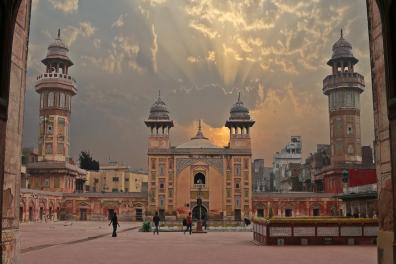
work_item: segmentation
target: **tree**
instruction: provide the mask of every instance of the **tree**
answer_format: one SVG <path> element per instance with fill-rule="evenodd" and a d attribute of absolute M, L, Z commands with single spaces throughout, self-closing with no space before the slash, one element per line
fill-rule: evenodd
<path fill-rule="evenodd" d="M 93 159 L 89 151 L 81 151 L 79 158 L 80 168 L 87 170 L 94 171 L 98 171 L 99 169 L 99 162 Z"/>

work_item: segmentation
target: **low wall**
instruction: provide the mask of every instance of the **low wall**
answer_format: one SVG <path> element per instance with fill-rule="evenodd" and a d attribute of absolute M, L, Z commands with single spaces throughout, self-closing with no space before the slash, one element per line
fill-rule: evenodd
<path fill-rule="evenodd" d="M 281 218 L 277 219 L 253 219 L 253 237 L 256 242 L 265 245 L 344 245 L 375 244 L 378 231 L 378 222 L 374 219 L 339 218 L 288 218 Z"/>

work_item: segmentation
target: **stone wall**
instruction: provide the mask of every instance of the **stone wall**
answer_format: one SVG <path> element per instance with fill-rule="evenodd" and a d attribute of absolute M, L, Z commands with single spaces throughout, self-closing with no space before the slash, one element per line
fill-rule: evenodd
<path fill-rule="evenodd" d="M 24 100 L 26 81 L 26 73 L 27 55 L 30 15 L 30 10 L 31 0 L 22 0 L 17 16 L 14 32 L 12 51 L 9 98 L 8 105 L 8 118 L 6 128 L 6 132 L 4 172 L 2 215 L 2 263 L 18 263 L 19 261 L 19 223 L 19 209 L 19 198 L 21 162 L 21 146 L 23 122 Z"/>
<path fill-rule="evenodd" d="M 393 239 L 393 196 L 391 169 L 390 137 L 387 105 L 386 84 L 384 60 L 384 52 L 382 28 L 380 13 L 376 0 L 367 0 L 368 17 L 370 48 L 372 84 L 374 115 L 374 120 L 375 138 L 374 145 L 375 159 L 378 182 L 378 198 L 381 202 L 378 203 L 379 216 L 378 214 L 379 224 L 378 247 L 378 263 L 392 263 L 393 253 L 392 245 Z"/>

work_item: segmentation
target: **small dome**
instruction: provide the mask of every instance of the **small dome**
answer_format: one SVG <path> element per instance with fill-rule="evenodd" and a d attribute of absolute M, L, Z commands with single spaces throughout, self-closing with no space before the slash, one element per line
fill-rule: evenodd
<path fill-rule="evenodd" d="M 240 95 L 239 93 L 238 100 L 233 106 L 230 111 L 230 120 L 250 120 L 249 109 L 246 107 L 245 107 L 243 103 L 240 99 Z"/>
<path fill-rule="evenodd" d="M 156 102 L 152 105 L 150 109 L 149 120 L 170 120 L 169 113 L 169 112 L 167 109 L 166 105 L 162 100 L 159 94 L 159 96 Z"/>
<path fill-rule="evenodd" d="M 347 59 L 352 60 L 353 63 L 357 63 L 358 61 L 354 56 L 352 52 L 352 45 L 347 41 L 343 38 L 343 34 L 341 29 L 341 35 L 339 40 L 333 44 L 332 51 L 333 51 L 331 59 L 327 62 L 330 66 L 332 62 L 336 60 L 343 59 Z"/>
<path fill-rule="evenodd" d="M 69 49 L 63 41 L 60 36 L 60 29 L 58 29 L 58 33 L 57 37 L 54 42 L 51 43 L 48 47 L 47 55 L 43 62 L 44 63 L 55 60 L 60 60 L 58 59 L 65 61 L 69 66 L 74 65 L 68 56 Z"/>
<path fill-rule="evenodd" d="M 206 137 L 203 134 L 201 126 L 201 120 L 199 120 L 199 123 L 197 132 L 195 136 L 190 139 L 190 141 L 184 143 L 176 147 L 176 148 L 180 148 L 182 149 L 186 148 L 203 149 L 207 149 L 220 148 L 220 147 L 214 144 Z"/>

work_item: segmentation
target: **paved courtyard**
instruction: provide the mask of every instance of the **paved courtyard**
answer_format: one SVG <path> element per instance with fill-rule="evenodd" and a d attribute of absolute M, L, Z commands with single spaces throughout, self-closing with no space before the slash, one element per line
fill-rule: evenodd
<path fill-rule="evenodd" d="M 148 264 L 157 263 L 164 264 L 168 263 L 179 264 L 203 264 L 212 263 L 219 264 L 244 263 L 251 264 L 274 263 L 278 264 L 289 263 L 317 263 L 326 264 L 359 263 L 357 264 L 376 263 L 376 246 L 286 246 L 280 247 L 258 246 L 252 243 L 252 232 L 214 232 L 203 234 L 183 235 L 183 233 L 167 232 L 154 237 L 152 233 L 139 233 L 136 228 L 141 223 L 121 223 L 120 233 L 117 238 L 111 238 L 111 228 L 104 222 L 58 222 L 56 223 L 34 223 L 21 225 L 21 246 L 22 250 L 21 259 L 22 264 L 38 263 L 42 264 L 49 263 L 131 263 Z"/>

